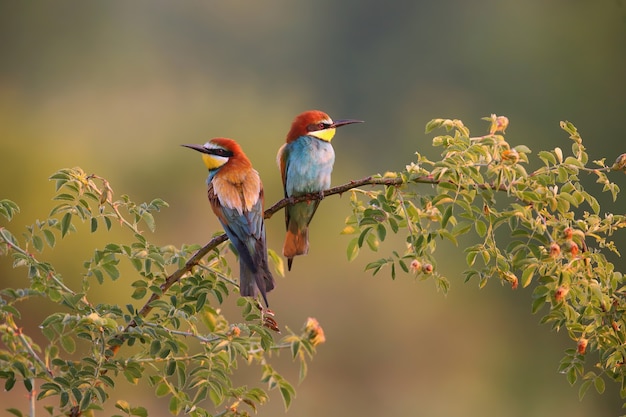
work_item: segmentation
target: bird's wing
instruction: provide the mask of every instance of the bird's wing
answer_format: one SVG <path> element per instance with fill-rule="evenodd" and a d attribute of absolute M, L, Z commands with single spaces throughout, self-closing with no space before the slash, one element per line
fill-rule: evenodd
<path fill-rule="evenodd" d="M 288 143 L 284 143 L 281 147 L 278 152 L 277 159 L 278 164 L 280 168 L 282 181 L 283 182 L 284 196 L 285 198 L 289 197 L 287 191 L 287 174 L 289 167 L 289 150 Z M 290 217 L 289 210 L 285 208 L 285 224 L 287 228 L 290 221 Z"/>
<path fill-rule="evenodd" d="M 263 218 L 263 193 L 262 188 L 257 201 L 250 210 L 242 210 L 234 209 L 222 206 L 217 195 L 213 192 L 213 187 L 209 187 L 208 197 L 213 210 L 223 227 L 227 235 L 237 250 L 240 256 L 252 271 L 256 272 L 260 257 L 264 256 L 265 244 L 265 232 Z"/>
<path fill-rule="evenodd" d="M 288 164 L 289 148 L 287 142 L 281 146 L 278 152 L 277 157 L 277 162 L 279 166 L 282 180 L 283 184 L 284 192 L 285 197 L 287 197 L 286 182 L 287 178 L 286 177 L 288 169 Z"/>

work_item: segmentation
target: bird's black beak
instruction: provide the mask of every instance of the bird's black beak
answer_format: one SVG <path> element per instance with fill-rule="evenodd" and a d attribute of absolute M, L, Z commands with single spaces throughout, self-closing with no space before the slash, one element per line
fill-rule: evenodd
<path fill-rule="evenodd" d="M 202 145 L 190 144 L 182 144 L 181 146 L 189 148 L 197 151 L 203 153 L 207 154 L 210 153 L 209 150 Z"/>
<path fill-rule="evenodd" d="M 350 124 L 359 123 L 363 123 L 365 122 L 361 120 L 349 119 L 343 119 L 345 120 L 340 120 L 334 121 L 334 122 L 331 126 L 331 127 L 336 128 L 346 125 Z"/>

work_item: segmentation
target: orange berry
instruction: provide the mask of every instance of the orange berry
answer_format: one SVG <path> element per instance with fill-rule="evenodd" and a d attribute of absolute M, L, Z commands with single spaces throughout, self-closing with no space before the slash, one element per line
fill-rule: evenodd
<path fill-rule="evenodd" d="M 573 231 L 572 228 L 568 227 L 565 230 L 564 228 L 563 235 L 564 239 L 569 240 L 571 239 L 573 235 Z"/>
<path fill-rule="evenodd" d="M 561 302 L 567 294 L 569 292 L 569 288 L 565 286 L 561 285 L 562 286 L 559 286 L 555 292 L 554 296 L 556 302 Z"/>
<path fill-rule="evenodd" d="M 560 255 L 561 251 L 561 249 L 559 245 L 555 242 L 554 242 L 550 245 L 549 249 L 549 253 L 552 258 L 556 258 Z"/>

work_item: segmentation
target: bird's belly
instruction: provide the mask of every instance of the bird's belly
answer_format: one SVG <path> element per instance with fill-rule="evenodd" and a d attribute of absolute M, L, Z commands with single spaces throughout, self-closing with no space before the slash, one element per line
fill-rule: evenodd
<path fill-rule="evenodd" d="M 299 195 L 321 191 L 330 188 L 332 170 L 335 157 L 331 146 L 320 146 L 312 152 L 302 155 L 295 155 L 294 161 L 290 164 L 286 187 L 288 196 Z"/>

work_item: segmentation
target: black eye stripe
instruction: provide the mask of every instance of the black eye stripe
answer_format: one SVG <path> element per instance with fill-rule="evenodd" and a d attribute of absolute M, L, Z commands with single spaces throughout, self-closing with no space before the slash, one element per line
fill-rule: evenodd
<path fill-rule="evenodd" d="M 308 132 L 323 130 L 331 127 L 331 125 L 330 123 L 321 122 L 317 123 L 309 124 L 307 127 L 307 131 L 310 131 Z"/>
<path fill-rule="evenodd" d="M 207 153 L 213 155 L 224 157 L 231 157 L 233 156 L 233 152 L 223 149 L 218 148 L 216 149 L 207 149 Z"/>

